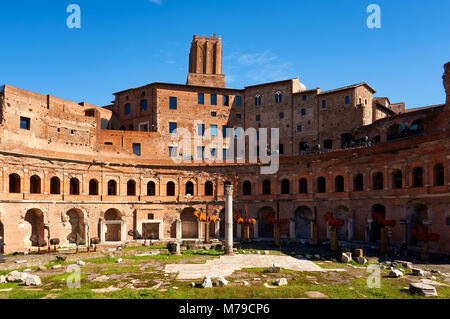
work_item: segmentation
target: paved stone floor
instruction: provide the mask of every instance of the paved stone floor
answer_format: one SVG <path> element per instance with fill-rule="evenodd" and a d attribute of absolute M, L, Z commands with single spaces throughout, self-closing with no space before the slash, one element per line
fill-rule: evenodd
<path fill-rule="evenodd" d="M 270 255 L 237 255 L 233 256 L 222 256 L 216 259 L 207 260 L 205 264 L 169 264 L 165 266 L 165 273 L 178 273 L 178 274 L 176 279 L 184 280 L 193 279 L 201 279 L 206 276 L 213 278 L 217 278 L 219 276 L 226 277 L 231 275 L 235 271 L 245 268 L 253 268 L 260 267 L 267 268 L 274 265 L 285 269 L 297 271 L 322 272 L 331 271 L 346 271 L 343 269 L 325 269 L 308 260 L 295 258 L 290 256 Z"/>

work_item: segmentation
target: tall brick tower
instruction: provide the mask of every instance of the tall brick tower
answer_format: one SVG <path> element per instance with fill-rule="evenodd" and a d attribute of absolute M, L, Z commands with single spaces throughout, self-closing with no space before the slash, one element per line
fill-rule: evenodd
<path fill-rule="evenodd" d="M 189 57 L 189 72 L 187 81 L 187 85 L 193 85 L 213 87 L 225 87 L 225 75 L 222 74 L 222 47 L 221 36 L 217 37 L 215 34 L 207 39 L 204 34 L 201 38 L 194 34 Z"/>
<path fill-rule="evenodd" d="M 444 65 L 444 69 L 445 71 L 443 77 L 443 82 L 446 93 L 446 103 L 447 107 L 450 107 L 450 62 L 449 62 Z"/>

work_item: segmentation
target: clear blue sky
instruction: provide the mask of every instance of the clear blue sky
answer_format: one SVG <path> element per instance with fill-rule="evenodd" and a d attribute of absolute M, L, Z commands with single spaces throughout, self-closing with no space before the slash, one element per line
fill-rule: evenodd
<path fill-rule="evenodd" d="M 446 0 L 340 0 L 332 1 L 300 0 L 285 1 L 247 0 L 45 0 L 0 0 L 0 22 L 1 36 L 0 59 L 0 84 L 7 84 L 44 94 L 50 94 L 78 102 L 84 101 L 99 105 L 107 105 L 113 98 L 113 92 L 154 82 L 185 83 L 188 69 L 188 53 L 193 34 L 222 35 L 224 47 L 224 72 L 227 76 L 227 86 L 237 88 L 262 82 L 297 77 L 309 88 L 319 87 L 326 90 L 366 81 L 377 91 L 376 96 L 388 96 L 392 102 L 405 101 L 408 108 L 443 103 L 445 99 L 442 84 L 443 63 L 450 61 L 450 1 Z M 78 30 L 66 28 L 66 8 L 71 2 L 81 6 L 82 28 Z M 367 5 L 375 3 L 381 7 L 382 29 L 370 29 L 366 27 Z"/>

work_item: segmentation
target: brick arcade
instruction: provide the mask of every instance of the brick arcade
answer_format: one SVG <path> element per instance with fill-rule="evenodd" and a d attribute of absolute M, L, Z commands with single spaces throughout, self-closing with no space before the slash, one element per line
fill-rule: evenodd
<path fill-rule="evenodd" d="M 153 83 L 115 93 L 114 103 L 103 108 L 85 102 L 77 103 L 48 95 L 43 95 L 4 85 L 0 93 L 0 162 L 0 235 L 6 243 L 4 252 L 25 251 L 44 244 L 48 237 L 60 239 L 63 246 L 73 244 L 77 234 L 86 240 L 97 237 L 104 243 L 115 243 L 134 239 L 128 231 L 135 230 L 147 237 L 162 240 L 203 238 L 204 228 L 192 213 L 199 208 L 218 218 L 209 235 L 221 239 L 224 235 L 224 187 L 228 182 L 234 185 L 234 210 L 242 215 L 246 205 L 249 216 L 257 220 L 250 232 L 253 238 L 262 240 L 273 236 L 274 228 L 262 217 L 266 213 L 274 213 L 278 205 L 281 217 L 290 221 L 281 228 L 281 237 L 293 241 L 311 239 L 311 222 L 316 218 L 320 241 L 329 238 L 329 229 L 323 217 L 328 213 L 345 221 L 338 234 L 340 240 L 378 243 L 380 233 L 373 221 L 375 212 L 399 222 L 392 229 L 391 244 L 407 242 L 410 249 L 419 249 L 419 240 L 410 230 L 419 225 L 427 232 L 440 234 L 440 241 L 430 243 L 430 251 L 450 254 L 450 224 L 450 63 L 446 64 L 443 78 L 447 99 L 444 104 L 406 110 L 404 103 L 391 103 L 387 97 L 374 97 L 375 90 L 365 82 L 329 91 L 306 88 L 297 78 L 234 89 L 225 87 L 225 76 L 222 72 L 222 38 L 214 36 L 208 38 L 194 36 L 189 57 L 189 72 L 186 84 Z M 261 175 L 259 163 L 174 163 L 172 156 L 184 156 L 171 134 L 178 128 L 185 128 L 199 135 L 199 128 L 193 125 L 196 120 L 202 120 L 202 129 L 221 134 L 228 128 L 279 128 L 280 167 L 275 175 Z M 213 151 L 222 158 L 230 145 L 225 135 L 223 144 Z M 204 148 L 191 152 L 202 159 Z M 240 226 L 235 225 L 235 236 L 242 236 Z"/>

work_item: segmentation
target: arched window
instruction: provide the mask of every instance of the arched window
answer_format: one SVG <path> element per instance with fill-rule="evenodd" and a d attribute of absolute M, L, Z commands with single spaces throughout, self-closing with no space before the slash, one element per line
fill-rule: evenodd
<path fill-rule="evenodd" d="M 376 172 L 373 176 L 373 189 L 376 190 L 382 190 L 383 188 L 383 173 L 381 172 Z"/>
<path fill-rule="evenodd" d="M 98 187 L 98 181 L 95 179 L 91 179 L 89 182 L 89 195 L 94 196 L 98 195 L 99 194 Z"/>
<path fill-rule="evenodd" d="M 175 183 L 171 181 L 166 184 L 166 195 L 169 196 L 175 196 Z"/>
<path fill-rule="evenodd" d="M 421 167 L 415 167 L 414 169 L 413 167 L 412 178 L 413 178 L 412 185 L 414 187 L 422 187 L 424 186 L 423 181 L 423 168 Z"/>
<path fill-rule="evenodd" d="M 191 181 L 187 182 L 185 188 L 186 186 L 186 193 L 184 194 L 189 195 L 193 196 L 194 194 L 194 185 Z"/>
<path fill-rule="evenodd" d="M 288 179 L 283 179 L 281 183 L 281 194 L 289 194 L 290 192 L 290 183 Z"/>
<path fill-rule="evenodd" d="M 70 181 L 70 195 L 79 195 L 80 193 L 79 180 L 76 178 L 71 178 Z"/>
<path fill-rule="evenodd" d="M 305 178 L 301 178 L 299 181 L 299 193 L 304 194 L 306 194 L 308 191 L 308 186 L 307 179 Z"/>
<path fill-rule="evenodd" d="M 354 176 L 353 183 L 354 184 L 353 187 L 354 191 L 363 191 L 364 185 L 364 179 L 363 174 L 359 173 L 358 174 Z"/>
<path fill-rule="evenodd" d="M 317 192 L 320 193 L 325 193 L 326 191 L 326 181 L 325 177 L 321 177 L 317 178 Z"/>
<path fill-rule="evenodd" d="M 443 186 L 445 183 L 445 179 L 444 168 L 443 164 L 439 163 L 435 165 L 433 169 L 434 181 L 434 186 Z"/>
<path fill-rule="evenodd" d="M 141 100 L 140 105 L 140 111 L 143 112 L 147 111 L 147 100 Z"/>
<path fill-rule="evenodd" d="M 205 184 L 205 196 L 213 196 L 213 183 L 211 181 L 207 181 Z"/>
<path fill-rule="evenodd" d="M 41 180 L 39 176 L 35 175 L 34 175 L 30 177 L 30 194 L 40 194 L 41 192 Z"/>
<path fill-rule="evenodd" d="M 387 131 L 387 140 L 390 140 L 395 139 L 400 137 L 400 125 L 398 124 L 394 124 L 390 126 Z"/>
<path fill-rule="evenodd" d="M 108 181 L 108 195 L 111 196 L 116 196 L 117 194 L 117 182 L 115 180 L 112 180 Z"/>
<path fill-rule="evenodd" d="M 133 180 L 129 180 L 127 183 L 127 196 L 136 196 L 136 182 Z"/>
<path fill-rule="evenodd" d="M 251 182 L 249 181 L 244 181 L 243 186 L 243 194 L 244 196 L 248 196 L 251 195 Z"/>
<path fill-rule="evenodd" d="M 267 195 L 271 194 L 271 182 L 268 180 L 264 180 L 262 184 L 262 191 L 263 195 Z"/>
<path fill-rule="evenodd" d="M 402 176 L 402 171 L 398 169 L 396 169 L 392 171 L 392 188 L 395 189 L 400 189 L 403 187 Z"/>
<path fill-rule="evenodd" d="M 279 91 L 275 93 L 275 103 L 281 103 L 282 101 L 282 93 Z"/>
<path fill-rule="evenodd" d="M 335 177 L 335 192 L 344 192 L 344 177 L 341 175 L 339 175 Z"/>
<path fill-rule="evenodd" d="M 155 193 L 156 187 L 155 182 L 151 181 L 147 183 L 147 196 L 155 196 L 156 192 Z"/>
<path fill-rule="evenodd" d="M 21 191 L 21 185 L 20 177 L 19 175 L 14 173 L 9 175 L 9 192 L 12 193 L 20 193 Z"/>
<path fill-rule="evenodd" d="M 57 177 L 55 176 L 50 179 L 50 194 L 55 195 L 61 194 L 60 193 L 60 179 Z"/>
<path fill-rule="evenodd" d="M 255 106 L 260 106 L 261 104 L 261 95 L 257 94 L 255 97 Z"/>

